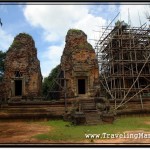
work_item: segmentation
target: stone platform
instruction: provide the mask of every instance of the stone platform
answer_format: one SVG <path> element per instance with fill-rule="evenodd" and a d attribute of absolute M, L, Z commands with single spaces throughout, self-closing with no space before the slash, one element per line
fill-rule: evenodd
<path fill-rule="evenodd" d="M 0 106 L 0 120 L 4 120 L 9 119 L 9 120 L 14 119 L 42 119 L 55 119 L 59 118 L 62 119 L 67 109 L 68 111 L 72 108 L 73 104 L 73 103 L 78 102 L 78 107 L 79 107 L 78 111 L 83 112 L 85 117 L 85 124 L 93 125 L 96 124 L 100 124 L 105 121 L 107 121 L 108 117 L 107 119 L 100 117 L 101 116 L 101 112 L 97 110 L 97 108 L 94 97 L 77 97 L 75 98 L 71 98 L 66 100 L 67 102 L 67 107 L 65 107 L 65 103 L 63 99 L 58 101 L 45 101 L 40 99 L 26 100 L 25 99 L 19 100 L 19 99 L 1 103 Z M 118 109 L 116 112 L 116 117 L 123 116 L 132 115 L 136 115 L 140 116 L 145 115 L 149 115 L 150 113 L 150 104 L 148 99 L 146 100 L 145 98 L 144 105 L 143 103 L 144 107 L 142 110 L 139 100 L 132 101 L 128 103 L 122 108 Z M 111 102 L 110 103 L 111 107 L 113 107 L 115 103 Z"/>

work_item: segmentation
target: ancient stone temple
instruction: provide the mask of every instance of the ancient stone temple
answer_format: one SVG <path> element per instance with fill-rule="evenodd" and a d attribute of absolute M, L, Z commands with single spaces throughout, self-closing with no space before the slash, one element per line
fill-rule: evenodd
<path fill-rule="evenodd" d="M 96 85 L 98 81 L 99 74 L 98 67 L 98 63 L 97 61 L 95 52 L 91 45 L 87 42 L 87 36 L 83 31 L 74 29 L 70 29 L 67 34 L 66 37 L 66 42 L 62 57 L 61 58 L 61 67 L 64 73 L 65 79 L 66 77 L 67 96 L 71 97 L 76 96 L 94 96 L 96 89 Z"/>
<path fill-rule="evenodd" d="M 37 57 L 37 50 L 36 50 L 34 41 L 30 35 L 23 33 L 21 33 L 15 37 L 13 42 L 7 52 L 5 62 L 5 66 L 4 81 L 7 86 L 8 92 L 9 93 L 8 97 L 18 97 L 27 96 L 25 97 L 32 96 L 39 96 L 41 93 L 42 77 L 40 67 L 40 63 Z"/>

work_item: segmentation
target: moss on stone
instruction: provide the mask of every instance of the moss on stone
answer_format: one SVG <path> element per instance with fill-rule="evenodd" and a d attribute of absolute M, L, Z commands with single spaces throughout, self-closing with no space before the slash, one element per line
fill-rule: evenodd
<path fill-rule="evenodd" d="M 32 38 L 29 34 L 25 33 L 19 33 L 14 40 L 10 47 L 11 48 L 16 48 L 18 49 L 21 48 L 23 45 L 22 41 L 21 43 L 19 39 L 22 38 L 28 38 L 32 39 Z"/>
<path fill-rule="evenodd" d="M 27 38 L 32 38 L 29 34 L 25 33 L 21 33 L 17 36 L 21 36 Z"/>
<path fill-rule="evenodd" d="M 11 48 L 17 48 L 17 49 L 22 47 L 22 43 L 20 41 L 16 40 L 14 40 L 10 47 Z"/>
<path fill-rule="evenodd" d="M 81 49 L 93 50 L 93 49 L 92 45 L 88 43 L 86 43 L 82 44 L 84 43 L 80 44 L 79 43 L 78 48 Z"/>
<path fill-rule="evenodd" d="M 84 36 L 85 34 L 82 30 L 76 29 L 71 29 L 68 31 L 68 35 L 74 35 L 72 34 L 81 35 L 83 34 Z"/>
<path fill-rule="evenodd" d="M 93 50 L 93 48 L 91 44 L 87 43 L 86 47 L 88 48 L 86 49 L 90 49 Z"/>

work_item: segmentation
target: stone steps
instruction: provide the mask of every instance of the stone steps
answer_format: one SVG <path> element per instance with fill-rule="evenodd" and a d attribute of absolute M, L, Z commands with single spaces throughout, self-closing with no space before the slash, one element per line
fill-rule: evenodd
<path fill-rule="evenodd" d="M 93 99 L 92 100 L 90 99 L 91 100 L 88 99 L 86 100 L 82 100 L 80 101 L 81 105 L 83 111 L 88 110 L 96 110 L 96 105 Z"/>
<path fill-rule="evenodd" d="M 82 111 L 84 112 L 86 119 L 86 124 L 89 125 L 95 125 L 103 123 L 102 122 L 102 121 L 99 114 L 98 113 L 97 108 L 96 110 L 96 105 L 94 99 L 85 99 L 87 100 L 82 100 L 81 103 Z"/>
<path fill-rule="evenodd" d="M 91 103 L 86 103 L 82 105 L 82 109 L 85 110 L 95 110 L 96 109 L 96 105 Z"/>
<path fill-rule="evenodd" d="M 94 125 L 103 123 L 102 122 L 102 121 L 100 117 L 100 116 L 97 111 L 92 111 L 94 112 L 84 112 L 85 114 L 86 119 L 86 123 L 89 125 Z"/>

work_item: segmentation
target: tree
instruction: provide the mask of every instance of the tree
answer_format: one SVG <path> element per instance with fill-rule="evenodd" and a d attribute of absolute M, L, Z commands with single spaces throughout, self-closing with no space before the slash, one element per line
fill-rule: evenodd
<path fill-rule="evenodd" d="M 43 95 L 45 96 L 49 99 L 58 99 L 59 95 L 59 93 L 55 93 L 55 92 L 53 93 L 52 91 L 56 91 L 59 90 L 59 86 L 55 81 L 55 80 L 58 76 L 60 71 L 60 65 L 58 65 L 54 68 L 53 68 L 48 77 L 45 77 L 43 82 L 42 89 Z"/>
<path fill-rule="evenodd" d="M 115 22 L 115 26 L 123 26 L 128 27 L 130 26 L 126 23 L 124 22 L 126 21 L 122 21 L 118 20 L 119 21 Z"/>
<path fill-rule="evenodd" d="M 0 51 L 0 81 L 1 83 L 3 78 L 4 72 L 4 61 L 6 56 L 6 52 Z"/>

